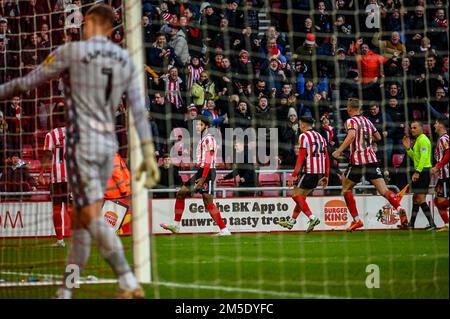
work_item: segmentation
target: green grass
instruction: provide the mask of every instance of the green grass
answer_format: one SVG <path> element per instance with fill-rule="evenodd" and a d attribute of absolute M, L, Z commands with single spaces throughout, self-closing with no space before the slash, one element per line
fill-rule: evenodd
<path fill-rule="evenodd" d="M 203 235 L 158 236 L 154 238 L 152 246 L 154 265 L 153 274 L 159 284 L 145 285 L 147 298 L 343 298 L 449 298 L 449 234 L 421 231 L 409 232 L 387 231 L 346 233 L 338 232 L 255 234 L 244 234 L 227 237 L 214 237 Z M 5 275 L 5 271 L 24 273 L 61 275 L 67 250 L 48 247 L 52 239 L 0 240 L 0 279 L 15 281 L 28 277 L 23 275 Z M 0 288 L 0 298 L 51 298 L 56 290 L 55 286 L 39 287 Z M 115 284 L 84 285 L 74 293 L 74 298 L 112 298 L 116 288 Z M 113 274 L 94 248 L 83 276 L 94 275 L 100 278 L 114 278 Z M 370 263 L 378 265 L 380 272 L 380 289 L 368 289 L 365 284 L 367 275 L 366 268 Z M 131 260 L 130 238 L 123 238 L 128 259 Z"/>

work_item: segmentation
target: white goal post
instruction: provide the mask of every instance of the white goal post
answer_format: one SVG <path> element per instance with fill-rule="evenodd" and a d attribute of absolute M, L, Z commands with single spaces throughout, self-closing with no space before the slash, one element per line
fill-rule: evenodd
<path fill-rule="evenodd" d="M 148 193 L 141 183 L 132 178 L 132 222 L 133 252 L 134 270 L 138 280 L 141 283 L 151 283 L 151 251 L 149 228 L 149 218 Z M 141 26 L 141 0 L 124 1 L 125 21 L 125 38 L 126 46 L 135 65 L 140 70 L 139 74 L 143 96 L 145 90 L 144 79 L 143 40 Z M 133 124 L 133 118 L 131 113 L 128 109 L 128 134 L 129 154 L 131 173 L 135 172 L 142 160 L 141 148 L 139 138 Z"/>

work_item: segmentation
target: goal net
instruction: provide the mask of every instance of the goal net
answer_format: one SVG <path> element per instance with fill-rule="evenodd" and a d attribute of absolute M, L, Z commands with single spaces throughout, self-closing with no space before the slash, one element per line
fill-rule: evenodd
<path fill-rule="evenodd" d="M 399 212 L 363 177 L 353 190 L 356 206 L 364 227 L 354 232 L 345 232 L 353 221 L 342 193 L 341 181 L 350 162 L 348 148 L 337 160 L 331 157 L 346 138 L 347 100 L 359 99 L 365 117 L 372 122 L 381 135 L 381 140 L 372 144 L 380 171 L 389 189 L 403 196 L 401 201 L 410 222 L 415 205 L 411 178 L 415 170 L 414 161 L 406 153 L 402 140 L 406 136 L 416 143 L 409 126 L 418 122 L 431 144 L 433 157 L 441 135 L 434 127 L 436 119 L 448 118 L 448 2 L 444 0 L 326 0 L 144 1 L 108 1 L 115 8 L 116 18 L 112 40 L 128 48 L 136 64 L 143 67 L 147 108 L 161 176 L 158 186 L 147 193 L 139 185 L 133 184 L 133 220 L 129 209 L 121 223 L 114 222 L 131 203 L 108 202 L 114 214 L 106 214 L 106 220 L 117 226 L 128 257 L 149 298 L 448 298 L 448 232 L 435 230 L 448 228 L 448 211 L 441 215 L 434 201 L 438 177 L 433 174 L 413 228 L 401 231 Z M 20 189 L 1 189 L 0 217 L 0 297 L 25 298 L 50 298 L 62 277 L 67 248 L 50 247 L 55 241 L 52 206 L 48 197 L 48 186 L 37 184 L 45 135 L 52 127 L 51 110 L 62 94 L 63 82 L 56 80 L 43 87 L 9 101 L 2 101 L 1 144 L 2 182 L 19 162 L 28 164 L 28 175 L 22 176 Z M 0 9 L 0 61 L 1 83 L 25 74 L 42 61 L 51 50 L 67 41 L 78 41 L 81 30 L 78 20 L 94 1 L 35 1 L 5 1 Z M 315 130 L 327 141 L 330 158 L 330 176 L 327 188 L 315 187 L 306 199 L 311 212 L 321 221 L 311 233 L 306 233 L 309 220 L 302 211 L 289 230 L 279 224 L 290 221 L 296 206 L 290 182 L 299 154 L 300 117 L 313 117 Z M 176 226 L 177 193 L 196 173 L 200 137 L 193 120 L 201 113 L 211 120 L 210 131 L 217 143 L 215 177 L 212 181 L 214 202 L 232 236 L 210 236 L 219 231 L 218 223 L 198 192 L 185 200 L 183 214 L 175 234 L 160 225 Z M 94 248 L 73 297 L 82 298 L 111 297 L 116 284 L 114 274 Z M 118 115 L 116 128 L 122 157 L 127 159 L 131 173 L 135 172 L 140 159 L 137 135 L 129 129 L 125 103 Z M 435 228 L 424 215 L 428 205 Z M 70 232 L 68 228 L 64 233 L 66 245 L 70 245 Z"/>

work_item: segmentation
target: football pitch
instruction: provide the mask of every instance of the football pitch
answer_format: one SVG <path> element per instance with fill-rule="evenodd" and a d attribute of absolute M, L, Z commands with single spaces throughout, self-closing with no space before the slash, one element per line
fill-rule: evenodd
<path fill-rule="evenodd" d="M 152 244 L 152 272 L 155 283 L 144 285 L 147 298 L 181 299 L 188 298 L 222 299 L 272 298 L 293 299 L 310 298 L 449 298 L 449 233 L 418 231 L 371 231 L 350 233 L 340 232 L 236 234 L 228 237 L 214 237 L 205 235 L 154 236 Z M 49 280 L 60 280 L 68 248 L 50 247 L 54 239 L 0 239 L 0 294 L 0 298 L 53 298 L 57 286 L 44 284 Z M 117 283 L 99 283 L 93 280 L 91 284 L 85 284 L 74 290 L 74 298 L 113 298 Z M 81 277 L 94 276 L 99 279 L 114 279 L 113 273 L 99 255 L 97 249 L 93 246 L 90 259 Z M 365 281 L 371 282 L 374 266 L 379 270 L 379 288 L 368 289 Z M 1 287 L 6 282 L 34 281 L 37 286 L 12 287 Z M 132 261 L 131 237 L 122 237 L 128 259 Z"/>

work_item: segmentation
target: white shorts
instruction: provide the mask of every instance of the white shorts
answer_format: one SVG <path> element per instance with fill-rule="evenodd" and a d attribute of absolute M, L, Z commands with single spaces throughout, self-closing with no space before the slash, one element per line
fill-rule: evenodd
<path fill-rule="evenodd" d="M 111 178 L 114 164 L 114 156 L 116 151 L 115 142 L 112 145 L 110 139 L 106 140 L 102 138 L 96 138 L 96 144 L 78 142 L 73 143 L 67 142 L 66 159 L 69 181 L 69 188 L 72 193 L 74 205 L 78 208 L 85 207 L 98 201 L 103 200 L 107 182 Z"/>

